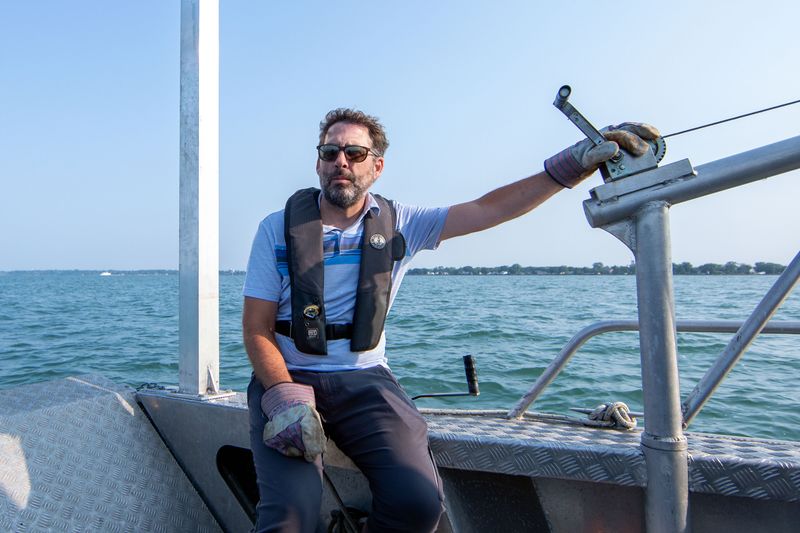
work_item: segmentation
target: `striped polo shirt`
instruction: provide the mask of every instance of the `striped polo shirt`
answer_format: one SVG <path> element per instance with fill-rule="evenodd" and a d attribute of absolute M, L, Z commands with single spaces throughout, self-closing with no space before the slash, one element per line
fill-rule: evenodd
<path fill-rule="evenodd" d="M 323 224 L 324 284 L 324 300 L 328 323 L 351 323 L 353 318 L 361 255 L 361 241 L 363 233 L 363 218 L 367 210 L 375 210 L 378 215 L 381 209 L 369 193 L 365 209 L 354 224 L 344 230 Z M 252 245 L 243 291 L 243 296 L 278 302 L 277 320 L 291 320 L 291 292 L 284 232 L 284 210 L 269 215 L 260 223 Z M 406 239 L 406 257 L 393 265 L 390 307 L 411 260 L 420 250 L 436 249 L 449 208 L 424 208 L 392 202 L 397 212 L 396 227 Z M 351 352 L 349 339 L 328 340 L 328 356 L 306 354 L 297 350 L 291 338 L 276 333 L 278 345 L 290 370 L 330 371 L 359 369 L 379 365 L 388 366 L 385 354 L 385 331 L 375 349 L 363 352 Z"/>

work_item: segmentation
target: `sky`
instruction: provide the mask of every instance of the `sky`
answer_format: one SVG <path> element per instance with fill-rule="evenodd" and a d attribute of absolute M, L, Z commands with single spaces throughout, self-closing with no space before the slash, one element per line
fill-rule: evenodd
<path fill-rule="evenodd" d="M 597 127 L 628 121 L 649 122 L 665 134 L 800 98 L 798 1 L 562 2 L 507 1 L 285 2 L 220 0 L 220 269 L 244 269 L 259 220 L 282 207 L 292 191 L 319 184 L 314 170 L 319 120 L 333 107 L 356 107 L 381 118 L 390 140 L 385 169 L 373 190 L 403 203 L 440 207 L 474 199 L 497 187 L 540 171 L 544 159 L 583 137 L 552 104 L 557 89 L 568 82 L 574 90 L 570 101 Z M 178 267 L 179 0 L 100 1 L 0 0 L 0 270 L 57 269 L 172 269 Z M 691 264 L 765 261 L 788 264 L 800 247 L 799 173 L 795 171 L 671 208 L 672 260 Z M 628 264 L 633 255 L 620 241 L 587 223 L 580 204 L 601 181 L 598 173 L 574 190 L 564 191 L 528 215 L 488 231 L 444 242 L 437 251 L 420 253 L 415 266 Z M 798 135 L 799 105 L 669 139 L 664 164 L 688 158 L 695 166 Z"/>

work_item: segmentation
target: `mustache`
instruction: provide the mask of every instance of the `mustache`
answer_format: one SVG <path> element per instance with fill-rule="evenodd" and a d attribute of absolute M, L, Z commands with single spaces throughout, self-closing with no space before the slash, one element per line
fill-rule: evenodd
<path fill-rule="evenodd" d="M 354 184 L 355 182 L 355 177 L 352 172 L 344 171 L 337 171 L 326 174 L 324 177 L 326 184 L 330 184 L 331 180 L 335 179 L 335 178 L 339 179 L 343 178 Z"/>

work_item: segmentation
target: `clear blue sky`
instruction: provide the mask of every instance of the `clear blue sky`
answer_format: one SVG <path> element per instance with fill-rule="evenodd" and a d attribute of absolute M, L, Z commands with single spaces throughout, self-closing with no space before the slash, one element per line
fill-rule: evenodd
<path fill-rule="evenodd" d="M 281 208 L 291 191 L 318 183 L 314 170 L 317 123 L 329 108 L 354 105 L 383 119 L 391 141 L 384 173 L 374 190 L 402 202 L 434 206 L 461 202 L 538 171 L 544 158 L 582 137 L 551 104 L 559 85 L 573 85 L 572 102 L 598 127 L 627 120 L 649 121 L 665 133 L 800 98 L 800 40 L 797 36 L 799 2 L 454 2 L 273 2 L 221 0 L 220 268 L 244 268 L 254 230 L 265 215 Z M 0 270 L 62 268 L 99 269 L 177 268 L 178 172 L 179 1 L 1 1 L 0 13 Z M 800 175 L 795 172 L 672 208 L 673 261 L 788 263 L 798 249 Z M 597 175 L 574 191 L 565 191 L 533 213 L 493 230 L 444 243 L 438 251 L 420 254 L 415 265 L 553 265 L 628 264 L 632 254 L 609 234 L 588 227 L 580 203 L 601 180 Z M 687 157 L 696 165 L 800 134 L 800 105 L 669 140 L 666 163 Z"/>

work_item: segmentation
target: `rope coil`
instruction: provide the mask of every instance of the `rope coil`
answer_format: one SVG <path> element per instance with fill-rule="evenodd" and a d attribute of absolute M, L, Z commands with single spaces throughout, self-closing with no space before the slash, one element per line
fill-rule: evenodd
<path fill-rule="evenodd" d="M 589 426 L 596 427 L 615 428 L 629 430 L 636 428 L 637 424 L 637 419 L 631 415 L 629 407 L 623 402 L 612 402 L 598 405 L 595 409 L 588 414 L 588 419 L 583 420 L 584 424 Z"/>
<path fill-rule="evenodd" d="M 145 382 L 136 387 L 135 391 L 150 390 L 166 390 L 166 387 L 156 382 Z"/>

